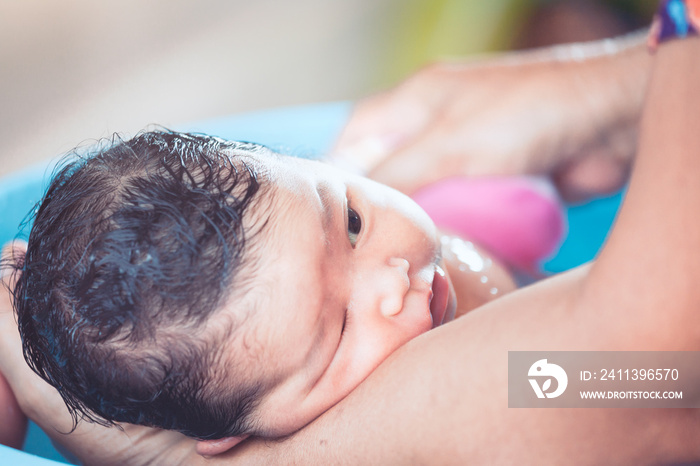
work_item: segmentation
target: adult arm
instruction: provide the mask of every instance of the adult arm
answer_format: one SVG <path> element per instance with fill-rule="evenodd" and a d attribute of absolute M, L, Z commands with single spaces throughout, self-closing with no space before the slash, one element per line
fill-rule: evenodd
<path fill-rule="evenodd" d="M 574 459 L 583 464 L 651 464 L 696 461 L 700 458 L 700 416 L 696 410 L 626 409 L 509 409 L 507 401 L 507 351 L 517 350 L 700 350 L 700 289 L 696 284 L 700 273 L 700 220 L 696 211 L 700 201 L 700 160 L 696 136 L 700 123 L 700 38 L 664 44 L 657 54 L 641 129 L 639 158 L 620 217 L 599 261 L 511 294 L 445 326 L 420 337 L 401 348 L 343 402 L 291 438 L 279 443 L 251 442 L 230 453 L 228 459 L 268 461 L 355 463 L 370 460 L 377 463 L 407 462 L 424 463 L 470 462 L 492 464 L 513 463 L 564 464 Z"/>
<path fill-rule="evenodd" d="M 627 178 L 629 164 L 636 147 L 638 122 L 650 65 L 642 33 L 586 44 L 571 44 L 526 52 L 518 52 L 467 63 L 440 63 L 426 67 L 393 89 L 358 103 L 335 148 L 335 159 L 357 164 L 377 180 L 407 192 L 444 177 L 458 175 L 544 174 L 552 176 L 566 198 L 574 200 L 618 189 Z"/>
<path fill-rule="evenodd" d="M 121 429 L 105 427 L 81 421 L 73 431 L 73 421 L 63 401 L 57 391 L 32 371 L 23 358 L 20 337 L 8 290 L 12 285 L 12 275 L 7 265 L 23 255 L 26 248 L 20 244 L 4 247 L 2 252 L 0 290 L 0 370 L 13 390 L 22 411 L 35 422 L 55 441 L 72 453 L 84 464 L 106 465 L 139 464 L 184 464 L 184 460 L 194 453 L 195 443 L 178 433 L 124 424 Z"/>
<path fill-rule="evenodd" d="M 0 425 L 0 444 L 6 445 L 15 448 L 20 449 L 23 445 L 27 430 L 27 419 L 19 407 L 16 399 L 8 383 L 0 372 L 0 407 L 3 417 L 3 421 Z"/>

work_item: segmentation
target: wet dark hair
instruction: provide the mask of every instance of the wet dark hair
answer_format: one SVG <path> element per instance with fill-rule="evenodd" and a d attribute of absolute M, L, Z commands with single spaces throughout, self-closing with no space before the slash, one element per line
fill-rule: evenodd
<path fill-rule="evenodd" d="M 267 221 L 259 215 L 252 219 L 255 228 L 244 228 L 243 219 L 249 206 L 258 203 L 267 185 L 261 184 L 259 164 L 248 155 L 270 151 L 259 145 L 226 141 L 205 135 L 159 131 L 142 133 L 129 140 L 116 139 L 90 156 L 75 155 L 55 175 L 34 214 L 27 252 L 13 294 L 26 360 L 33 369 L 60 392 L 76 423 L 82 418 L 105 425 L 124 422 L 175 430 L 199 439 L 213 439 L 250 433 L 253 428 L 252 414 L 262 387 L 221 363 L 223 344 L 234 331 L 239 319 L 217 319 L 218 329 L 204 326 L 232 293 L 247 284 L 237 273 L 244 264 L 253 264 L 248 243 Z"/>

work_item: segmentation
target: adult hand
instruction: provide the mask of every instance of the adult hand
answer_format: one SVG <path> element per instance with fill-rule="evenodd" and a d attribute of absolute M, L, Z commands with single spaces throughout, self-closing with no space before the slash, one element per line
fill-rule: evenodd
<path fill-rule="evenodd" d="M 3 421 L 0 425 L 0 443 L 14 448 L 21 449 L 24 442 L 27 430 L 27 419 L 19 406 L 12 389 L 0 370 L 0 408 L 3 414 Z M 4 253 L 0 261 L 0 275 L 4 276 L 12 270 L 8 267 L 5 267 L 5 257 Z M 0 312 L 3 312 L 1 305 Z"/>
<path fill-rule="evenodd" d="M 59 393 L 31 370 L 23 358 L 21 342 L 8 290 L 12 285 L 13 275 L 4 267 L 0 287 L 0 372 L 4 375 L 15 394 L 22 411 L 40 426 L 52 439 L 78 458 L 84 464 L 147 464 L 151 463 L 172 464 L 184 463 L 180 460 L 194 453 L 195 442 L 178 433 L 125 424 L 120 429 L 115 427 L 109 428 L 81 421 L 73 432 L 73 421 Z M 24 245 L 16 243 L 3 248 L 3 265 L 22 257 L 25 251 Z"/>
<path fill-rule="evenodd" d="M 33 372 L 24 360 L 21 341 L 9 293 L 18 277 L 7 265 L 21 261 L 27 246 L 18 242 L 3 247 L 0 274 L 0 373 L 4 374 L 23 412 L 36 423 L 59 445 L 85 465 L 135 465 L 155 464 L 184 465 L 211 464 L 212 460 L 203 457 L 209 451 L 207 446 L 176 432 L 122 423 L 117 427 L 107 427 L 81 420 L 73 430 L 74 422 L 58 391 Z M 275 441 L 256 440 L 245 442 L 245 448 L 237 448 L 224 455 L 217 456 L 214 464 L 267 464 L 273 452 L 269 452 L 269 445 Z"/>
<path fill-rule="evenodd" d="M 649 61 L 639 37 L 590 44 L 564 46 L 541 51 L 516 53 L 472 64 L 437 64 L 425 68 L 392 90 L 359 102 L 331 157 L 346 164 L 354 164 L 371 177 L 407 193 L 445 177 L 456 176 L 538 174 L 551 176 L 566 199 L 575 200 L 619 189 L 626 179 L 636 140 L 636 128 L 647 78 Z"/>

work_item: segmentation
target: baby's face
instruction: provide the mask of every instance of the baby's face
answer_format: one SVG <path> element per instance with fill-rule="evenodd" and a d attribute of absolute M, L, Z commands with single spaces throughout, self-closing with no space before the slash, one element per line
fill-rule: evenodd
<path fill-rule="evenodd" d="M 271 172 L 273 188 L 269 222 L 256 241 L 262 258 L 254 283 L 256 298 L 255 312 L 245 322 L 242 332 L 249 335 L 232 342 L 229 351 L 232 363 L 241 364 L 241 354 L 248 358 L 242 362 L 253 373 L 262 374 L 263 383 L 270 387 L 256 411 L 262 435 L 271 436 L 286 435 L 304 426 L 343 398 L 358 385 L 390 354 L 409 340 L 454 317 L 455 305 L 454 292 L 441 264 L 439 239 L 434 225 L 426 213 L 409 198 L 390 188 L 318 162 L 283 156 L 278 159 L 260 160 Z"/>

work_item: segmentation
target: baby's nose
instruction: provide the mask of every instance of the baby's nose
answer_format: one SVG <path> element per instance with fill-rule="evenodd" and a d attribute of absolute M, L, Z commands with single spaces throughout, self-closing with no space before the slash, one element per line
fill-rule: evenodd
<path fill-rule="evenodd" d="M 405 296 L 410 288 L 410 280 L 408 274 L 410 265 L 407 260 L 402 258 L 392 257 L 387 262 L 386 279 L 385 288 L 382 294 L 382 299 L 380 305 L 380 310 L 383 316 L 387 317 L 391 317 L 397 314 L 402 310 Z"/>

